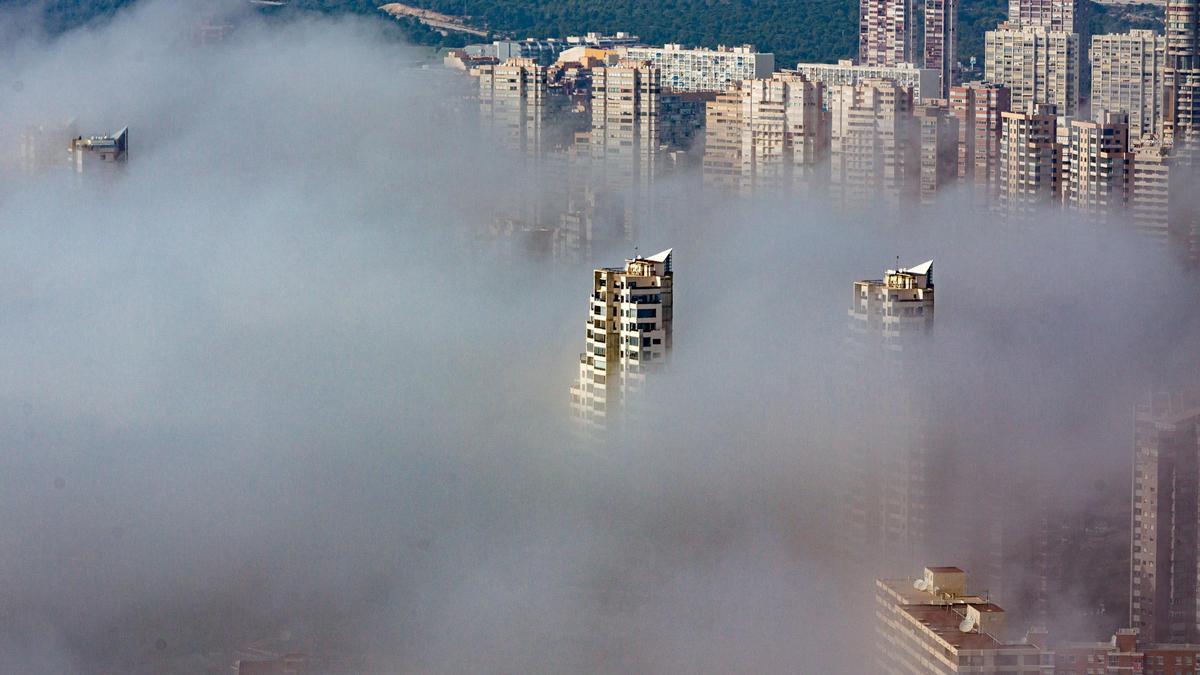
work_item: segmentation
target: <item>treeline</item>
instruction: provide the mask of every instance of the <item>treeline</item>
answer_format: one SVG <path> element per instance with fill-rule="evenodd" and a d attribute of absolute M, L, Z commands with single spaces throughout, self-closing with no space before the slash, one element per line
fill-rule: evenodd
<path fill-rule="evenodd" d="M 466 16 L 477 26 L 522 37 L 547 37 L 622 30 L 631 31 L 651 43 L 680 42 L 688 45 L 753 44 L 761 50 L 775 52 L 777 67 L 789 67 L 800 61 L 829 61 L 856 56 L 858 39 L 858 0 L 561 0 L 410 0 L 406 3 L 432 9 L 451 15 Z M 41 6 L 45 31 L 55 34 L 108 17 L 136 0 L 0 0 L 0 5 Z M 959 59 L 965 63 L 973 56 L 983 63 L 983 34 L 1005 19 L 1008 0 L 962 0 L 959 10 Z M 1089 28 L 1092 34 L 1124 31 L 1132 27 L 1162 28 L 1162 9 L 1148 5 L 1108 6 L 1090 3 Z M 283 17 L 293 12 L 314 11 L 324 13 L 373 15 L 391 21 L 377 10 L 382 0 L 291 0 L 287 7 L 263 10 Z M 393 20 L 399 34 L 414 43 L 435 46 L 461 46 L 471 37 L 453 34 L 446 36 L 412 19 Z"/>

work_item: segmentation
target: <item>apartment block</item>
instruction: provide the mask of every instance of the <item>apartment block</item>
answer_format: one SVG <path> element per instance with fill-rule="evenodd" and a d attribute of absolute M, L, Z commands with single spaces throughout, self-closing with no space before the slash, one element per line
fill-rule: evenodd
<path fill-rule="evenodd" d="M 1134 421 L 1130 623 L 1148 640 L 1156 642 L 1200 643 L 1197 622 L 1197 573 L 1199 558 L 1198 521 L 1200 477 L 1200 398 L 1194 392 L 1154 396 L 1148 405 L 1136 407 Z"/>
<path fill-rule="evenodd" d="M 1134 152 L 1130 199 L 1130 217 L 1135 228 L 1141 233 L 1165 245 L 1170 241 L 1171 165 L 1168 148 L 1160 144 L 1138 146 Z"/>
<path fill-rule="evenodd" d="M 561 117 L 570 103 L 562 88 L 554 86 L 555 77 L 561 71 L 557 67 L 541 65 L 534 60 L 525 58 L 511 58 L 499 64 L 478 66 L 473 72 L 478 78 L 481 117 L 499 140 L 511 149 L 528 156 L 534 157 L 565 148 L 570 142 L 570 130 Z"/>
<path fill-rule="evenodd" d="M 1015 26 L 1009 22 L 985 34 L 985 78 L 990 82 L 1003 85 L 1010 90 L 1011 106 L 1013 110 L 1024 110 L 1029 103 L 1052 104 L 1063 116 L 1072 117 L 1076 114 L 1079 95 L 1079 34 L 1049 29 L 1042 26 Z"/>
<path fill-rule="evenodd" d="M 1166 101 L 1164 105 L 1164 140 L 1169 143 L 1193 145 L 1200 141 L 1200 0 L 1168 0 L 1166 8 L 1166 66 L 1164 72 L 1164 89 L 1166 93 Z"/>
<path fill-rule="evenodd" d="M 578 380 L 570 389 L 572 415 L 587 428 L 601 431 L 619 419 L 645 381 L 645 377 L 666 363 L 672 346 L 673 290 L 672 249 L 668 249 L 652 256 L 627 258 L 623 267 L 601 268 L 593 272 L 588 318 L 585 324 L 585 351 L 580 355 Z"/>
<path fill-rule="evenodd" d="M 908 0 L 859 0 L 859 48 L 858 63 L 870 66 L 888 66 L 908 63 L 912 63 L 912 3 Z"/>
<path fill-rule="evenodd" d="M 123 163 L 127 161 L 129 136 L 128 126 L 111 134 L 84 137 L 80 136 L 70 140 L 69 149 L 77 172 L 82 172 L 89 161 L 94 160 L 103 163 Z"/>
<path fill-rule="evenodd" d="M 649 62 L 661 70 L 661 86 L 666 90 L 677 92 L 720 92 L 743 80 L 769 78 L 775 67 L 774 54 L 757 52 L 752 45 L 733 47 L 720 46 L 716 49 L 687 49 L 678 44 L 667 44 L 661 47 L 621 47 L 626 59 Z"/>
<path fill-rule="evenodd" d="M 925 0 L 924 9 L 924 67 L 939 72 L 940 82 L 939 97 L 946 97 L 954 81 L 957 52 L 957 0 Z"/>
<path fill-rule="evenodd" d="M 865 204 L 880 199 L 896 204 L 917 195 L 919 181 L 919 132 L 913 116 L 913 98 L 911 89 L 883 79 L 867 79 L 856 85 L 844 85 L 830 88 L 831 138 L 830 185 L 833 196 L 846 203 Z"/>
<path fill-rule="evenodd" d="M 1007 20 L 1014 25 L 1031 27 L 1038 26 L 1054 31 L 1070 33 L 1083 33 L 1083 25 L 1080 0 L 1009 0 Z"/>
<path fill-rule="evenodd" d="M 1089 55 L 1092 77 L 1090 104 L 1093 120 L 1100 121 L 1106 113 L 1128 113 L 1130 142 L 1135 145 L 1162 138 L 1163 107 L 1164 99 L 1163 78 L 1166 53 L 1166 38 L 1150 30 L 1133 30 L 1127 33 L 1093 36 Z"/>
<path fill-rule="evenodd" d="M 587 140 L 592 158 L 604 184 L 615 189 L 632 191 L 635 195 L 648 192 L 656 178 L 669 169 L 671 152 L 690 147 L 695 137 L 704 126 L 705 104 L 714 97 L 707 94 L 672 93 L 664 90 L 662 69 L 650 62 L 624 60 L 614 66 L 593 69 L 591 106 L 592 124 Z"/>
<path fill-rule="evenodd" d="M 1121 675 L 1131 673 L 1144 673 L 1148 675 L 1194 675 L 1200 668 L 1200 645 L 1194 644 L 1148 643 L 1140 639 L 1138 628 L 1119 629 L 1110 640 L 1101 642 L 1080 642 L 1055 645 L 1055 675 Z"/>
<path fill-rule="evenodd" d="M 874 668 L 862 668 L 859 672 L 874 672 L 892 675 L 974 673 L 1014 675 L 1047 675 L 1054 672 L 1054 654 L 1046 649 L 1044 632 L 1030 630 L 1020 641 L 1009 640 L 1005 611 L 982 595 L 968 592 L 966 588 L 967 574 L 957 566 L 925 567 L 923 576 L 918 578 L 878 579 L 876 583 L 876 651 Z"/>
<path fill-rule="evenodd" d="M 1102 121 L 1072 120 L 1069 127 L 1069 140 L 1064 150 L 1063 198 L 1066 205 L 1088 214 L 1089 218 L 1102 220 L 1124 216 L 1130 200 L 1133 177 L 1134 154 L 1130 151 L 1127 114 L 1121 112 L 1104 114 Z"/>
<path fill-rule="evenodd" d="M 870 424 L 854 424 L 845 431 L 846 447 L 840 450 L 837 543 L 848 565 L 861 577 L 869 578 L 894 566 L 911 564 L 928 550 L 932 537 L 934 487 L 940 475 L 930 457 L 930 447 L 924 432 L 933 412 L 925 404 L 927 398 L 910 386 L 910 368 L 925 352 L 934 323 L 935 294 L 933 260 L 911 267 L 885 270 L 882 278 L 854 281 L 849 309 L 848 362 L 858 366 L 847 378 L 849 398 L 869 412 Z M 869 373 L 870 385 L 856 386 L 862 373 Z M 886 439 L 875 434 L 876 426 L 886 426 Z"/>
<path fill-rule="evenodd" d="M 828 130 L 823 112 L 824 86 L 797 73 L 774 73 L 771 78 L 746 81 L 710 102 L 706 114 L 706 140 L 704 162 L 705 184 L 749 191 L 798 187 L 815 177 L 818 165 L 826 154 Z"/>
<path fill-rule="evenodd" d="M 935 200 L 938 192 L 957 182 L 958 172 L 958 158 L 959 122 L 945 102 L 918 105 L 915 111 L 920 137 L 920 196 L 922 204 L 932 204 Z"/>
<path fill-rule="evenodd" d="M 989 195 L 997 189 L 999 180 L 1000 146 L 1002 131 L 1002 114 L 1010 110 L 1010 92 L 1005 86 L 981 82 L 972 82 L 951 88 L 949 105 L 958 122 L 959 133 L 958 152 L 958 175 L 961 180 L 969 181 Z"/>
<path fill-rule="evenodd" d="M 1027 104 L 1024 112 L 1002 112 L 1002 127 L 999 180 L 999 203 L 1012 212 L 1021 212 L 1059 202 L 1061 198 L 1062 169 L 1057 138 L 1057 115 L 1053 105 Z"/>
<path fill-rule="evenodd" d="M 856 64 L 849 60 L 839 60 L 837 64 L 817 63 L 798 63 L 794 71 L 811 81 L 821 83 L 827 88 L 843 85 L 856 85 L 868 79 L 886 79 L 913 90 L 913 103 L 920 103 L 929 98 L 939 98 L 942 85 L 940 71 L 930 68 L 920 68 L 910 63 L 903 63 L 892 65 L 864 65 Z"/>

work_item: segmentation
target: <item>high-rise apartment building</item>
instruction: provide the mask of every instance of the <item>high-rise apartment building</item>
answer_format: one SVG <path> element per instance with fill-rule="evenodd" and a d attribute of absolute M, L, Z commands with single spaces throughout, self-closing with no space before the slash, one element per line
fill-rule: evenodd
<path fill-rule="evenodd" d="M 1134 144 L 1161 138 L 1164 100 L 1163 79 L 1166 51 L 1166 38 L 1150 30 L 1133 30 L 1126 33 L 1093 36 L 1089 55 L 1092 77 L 1090 104 L 1093 120 L 1101 121 L 1106 113 L 1124 112 L 1128 114 L 1130 142 Z"/>
<path fill-rule="evenodd" d="M 718 94 L 714 100 L 706 103 L 705 126 L 705 142 L 702 166 L 703 181 L 706 186 L 734 190 L 743 190 L 742 155 L 742 143 L 743 129 L 746 125 L 742 102 L 745 95 L 740 85 Z"/>
<path fill-rule="evenodd" d="M 588 319 L 585 323 L 585 352 L 580 355 L 578 380 L 570 389 L 572 413 L 576 418 L 589 428 L 604 429 L 619 418 L 648 373 L 665 364 L 672 346 L 673 290 L 672 249 L 668 249 L 652 256 L 628 258 L 623 267 L 595 269 L 593 273 Z"/>
<path fill-rule="evenodd" d="M 1200 141 L 1200 0 L 1168 0 L 1166 10 L 1166 66 L 1164 72 L 1164 88 L 1166 95 L 1164 106 L 1164 138 L 1168 143 L 1192 145 Z"/>
<path fill-rule="evenodd" d="M 884 347 L 886 351 L 901 351 L 904 344 L 929 333 L 932 329 L 934 317 L 934 294 L 933 259 L 910 268 L 887 269 L 883 279 L 854 281 L 852 301 L 849 312 L 852 332 Z"/>
<path fill-rule="evenodd" d="M 1021 642 L 1007 640 L 1008 629 L 1004 610 L 981 595 L 966 591 L 966 573 L 958 567 L 926 567 L 921 578 L 877 579 L 876 584 L 876 651 L 874 667 L 863 667 L 856 672 L 874 672 L 892 675 L 974 673 L 1001 675 L 1044 675 L 1054 672 L 1053 653 L 1046 650 L 1046 636 L 1044 632 L 1029 631 Z"/>
<path fill-rule="evenodd" d="M 654 181 L 669 166 L 670 152 L 689 148 L 695 136 L 704 125 L 705 104 L 713 96 L 701 94 L 673 93 L 664 90 L 662 70 L 652 63 L 626 60 L 614 66 L 593 69 L 591 106 L 592 124 L 588 142 L 596 170 L 602 177 L 601 183 L 614 189 L 631 191 L 635 200 L 649 191 Z"/>
<path fill-rule="evenodd" d="M 750 191 L 765 189 L 798 187 L 815 176 L 817 167 L 827 150 L 827 131 L 823 109 L 824 86 L 797 73 L 783 72 L 766 79 L 748 80 L 709 103 L 706 115 L 706 140 L 704 162 L 704 183 Z"/>
<path fill-rule="evenodd" d="M 123 128 L 113 134 L 86 137 L 80 136 L 70 141 L 69 148 L 77 172 L 83 172 L 87 158 L 93 158 L 105 163 L 122 163 L 127 161 L 129 136 L 128 127 Z"/>
<path fill-rule="evenodd" d="M 812 81 L 822 83 L 827 89 L 840 85 L 855 85 L 867 79 L 886 79 L 912 89 L 914 103 L 921 103 L 927 98 L 940 98 L 941 82 L 939 71 L 929 68 L 920 68 L 910 62 L 892 65 L 869 65 L 855 64 L 851 60 L 841 59 L 836 64 L 822 63 L 798 63 L 794 71 Z"/>
<path fill-rule="evenodd" d="M 1029 103 L 1022 112 L 1006 112 L 1001 114 L 1002 122 L 999 180 L 999 202 L 1011 212 L 1020 212 L 1058 202 L 1061 198 L 1061 160 L 1057 138 L 1057 115 L 1053 105 Z"/>
<path fill-rule="evenodd" d="M 1090 219 L 1123 218 L 1131 196 L 1134 154 L 1130 151 L 1127 114 L 1123 112 L 1104 113 L 1102 121 L 1072 120 L 1069 127 L 1069 140 L 1064 152 L 1063 198 L 1067 205 L 1087 213 Z"/>
<path fill-rule="evenodd" d="M 678 92 L 722 92 L 741 80 L 769 78 L 775 67 L 774 54 L 757 52 L 753 46 L 747 45 L 735 47 L 720 46 L 716 49 L 687 49 L 678 44 L 667 44 L 661 47 L 628 47 L 620 48 L 629 60 L 649 62 L 661 70 L 661 85 L 664 90 Z"/>
<path fill-rule="evenodd" d="M 846 431 L 847 446 L 840 450 L 838 544 L 850 567 L 867 578 L 892 565 L 907 565 L 926 554 L 931 540 L 933 487 L 939 475 L 929 459 L 929 446 L 923 430 L 930 414 L 923 395 L 910 387 L 914 364 L 919 364 L 933 328 L 935 291 L 932 260 L 913 267 L 886 270 L 882 278 L 854 282 L 849 314 L 848 360 L 869 372 L 869 386 L 856 388 L 863 371 L 847 373 L 848 397 L 861 406 L 866 399 L 872 424 L 856 424 Z M 880 437 L 873 434 L 875 427 L 887 429 Z"/>
<path fill-rule="evenodd" d="M 1081 33 L 1082 21 L 1080 0 L 1009 0 L 1007 19 L 1009 23 L 1021 26 L 1040 26 L 1053 31 L 1060 31 L 1068 33 Z"/>
<path fill-rule="evenodd" d="M 1171 166 L 1168 147 L 1161 144 L 1149 144 L 1136 147 L 1134 155 L 1130 200 L 1130 217 L 1135 228 L 1141 233 L 1165 245 L 1170 241 Z"/>
<path fill-rule="evenodd" d="M 950 108 L 959 122 L 958 173 L 961 180 L 972 182 L 987 195 L 991 195 L 998 187 L 1002 113 L 1010 111 L 1010 92 L 1005 86 L 981 82 L 972 82 L 950 88 Z"/>
<path fill-rule="evenodd" d="M 871 66 L 894 65 L 912 62 L 912 4 L 910 0 L 859 0 L 860 9 L 859 44 L 859 64 Z"/>
<path fill-rule="evenodd" d="M 844 85 L 830 88 L 831 138 L 831 162 L 830 185 L 832 194 L 846 203 L 865 204 L 881 198 L 894 204 L 916 195 L 919 182 L 918 129 L 915 122 L 911 89 L 883 79 L 867 79 L 856 85 Z"/>
<path fill-rule="evenodd" d="M 541 156 L 551 151 L 567 147 L 569 140 L 569 129 L 561 116 L 569 102 L 562 89 L 552 86 L 556 67 L 539 65 L 535 60 L 524 58 L 511 58 L 499 64 L 479 66 L 475 71 L 479 81 L 479 94 L 481 117 L 503 143 L 515 151 L 530 156 Z"/>
<path fill-rule="evenodd" d="M 1135 410 L 1130 597 L 1130 624 L 1149 640 L 1160 642 L 1193 643 L 1200 642 L 1198 627 L 1197 580 L 1200 546 L 1198 527 L 1200 480 L 1200 398 L 1193 394 L 1154 396 L 1149 405 L 1140 406 Z"/>
<path fill-rule="evenodd" d="M 945 102 L 916 106 L 915 116 L 919 127 L 920 141 L 920 192 L 921 202 L 925 204 L 933 203 L 939 191 L 956 182 L 958 175 L 958 147 L 959 135 L 958 120 Z"/>
<path fill-rule="evenodd" d="M 985 34 L 985 78 L 990 82 L 1005 85 L 1010 91 L 1012 110 L 1024 110 L 1029 103 L 1053 104 L 1061 115 L 1070 117 L 1076 114 L 1079 92 L 1079 38 L 1076 33 L 1054 30 L 1039 25 L 1022 26 L 1006 23 Z"/>
<path fill-rule="evenodd" d="M 957 0 L 925 0 L 924 9 L 924 67 L 938 72 L 940 77 L 940 97 L 946 97 L 954 81 L 957 50 Z"/>

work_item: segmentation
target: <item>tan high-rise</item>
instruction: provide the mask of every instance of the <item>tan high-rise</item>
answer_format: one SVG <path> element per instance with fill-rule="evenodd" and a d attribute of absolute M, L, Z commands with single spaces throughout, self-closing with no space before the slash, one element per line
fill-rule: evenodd
<path fill-rule="evenodd" d="M 999 180 L 999 202 L 1011 212 L 1020 212 L 1055 203 L 1061 199 L 1061 162 L 1057 141 L 1057 116 L 1052 105 L 1028 104 L 1024 112 L 1002 112 L 1002 127 Z"/>
<path fill-rule="evenodd" d="M 630 400 L 645 380 L 646 375 L 665 364 L 672 346 L 673 290 L 672 249 L 668 249 L 652 256 L 627 259 L 623 267 L 595 269 L 593 273 L 588 319 L 585 323 L 585 352 L 579 356 L 579 378 L 570 390 L 572 412 L 581 423 L 592 430 L 602 430 L 621 417 Z"/>
<path fill-rule="evenodd" d="M 832 195 L 845 203 L 866 204 L 880 199 L 897 204 L 916 195 L 919 182 L 918 131 L 913 114 L 912 90 L 887 80 L 871 78 L 854 85 L 842 85 L 830 89 L 831 139 L 830 155 L 831 161 L 830 187 Z"/>
<path fill-rule="evenodd" d="M 1087 213 L 1090 219 L 1123 218 L 1130 199 L 1134 156 L 1129 147 L 1128 116 L 1122 112 L 1104 114 L 1102 121 L 1072 120 L 1069 129 L 1069 140 L 1064 152 L 1063 198 L 1068 206 Z"/>
<path fill-rule="evenodd" d="M 1200 640 L 1197 622 L 1197 573 L 1199 540 L 1197 491 L 1200 487 L 1198 464 L 1200 453 L 1200 399 L 1193 394 L 1155 396 L 1149 405 L 1137 407 L 1135 414 L 1130 597 L 1130 624 L 1150 641 L 1195 643 Z"/>
<path fill-rule="evenodd" d="M 799 187 L 815 177 L 819 163 L 827 149 L 827 129 L 823 112 L 824 86 L 796 73 L 784 72 L 765 79 L 748 80 L 709 103 L 706 115 L 706 141 L 704 161 L 705 184 L 739 189 L 743 191 Z"/>
<path fill-rule="evenodd" d="M 475 72 L 479 80 L 479 97 L 482 117 L 485 123 L 490 125 L 503 143 L 515 151 L 531 156 L 540 156 L 566 145 L 567 139 L 562 133 L 555 133 L 565 129 L 557 118 L 570 101 L 560 90 L 550 87 L 553 67 L 543 66 L 531 59 L 515 58 L 500 64 L 480 66 Z"/>
<path fill-rule="evenodd" d="M 628 195 L 630 212 L 642 210 L 657 178 L 671 169 L 673 153 L 688 149 L 704 123 L 705 104 L 713 95 L 665 91 L 661 68 L 649 62 L 622 61 L 614 66 L 594 69 L 591 101 L 592 123 L 588 143 L 595 178 L 598 184 Z"/>
<path fill-rule="evenodd" d="M 1000 147 L 1002 128 L 1002 113 L 1010 111 L 1010 93 L 1006 87 L 980 82 L 970 82 L 950 89 L 950 106 L 959 123 L 958 174 L 961 180 L 970 181 L 989 198 L 998 187 Z"/>
<path fill-rule="evenodd" d="M 915 114 L 920 129 L 920 195 L 922 204 L 932 204 L 935 200 L 938 192 L 957 182 L 958 172 L 958 157 L 959 123 L 945 102 L 918 105 Z"/>
<path fill-rule="evenodd" d="M 1079 95 L 1079 39 L 1076 33 L 1052 30 L 1042 26 L 1018 26 L 1005 22 L 995 30 L 987 32 L 985 38 L 985 76 L 988 82 L 1005 85 L 1011 92 L 1011 106 L 1013 110 L 1024 110 L 1029 103 L 1053 104 L 1061 115 L 1070 117 L 1076 114 Z"/>
<path fill-rule="evenodd" d="M 1090 103 L 1093 121 L 1101 121 L 1105 113 L 1126 112 L 1129 117 L 1129 134 L 1132 145 L 1162 137 L 1162 108 L 1164 100 L 1163 77 L 1166 49 L 1166 38 L 1150 30 L 1134 30 L 1127 33 L 1093 36 L 1090 52 L 1092 79 Z"/>

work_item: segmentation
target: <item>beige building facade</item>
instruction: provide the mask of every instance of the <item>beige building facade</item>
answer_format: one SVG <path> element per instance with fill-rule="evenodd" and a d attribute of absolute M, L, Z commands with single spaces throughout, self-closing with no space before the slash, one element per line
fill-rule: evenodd
<path fill-rule="evenodd" d="M 627 259 L 623 267 L 595 269 L 593 273 L 588 318 L 585 324 L 585 351 L 580 355 L 578 379 L 569 391 L 573 416 L 587 429 L 600 432 L 622 418 L 628 404 L 644 383 L 646 376 L 666 364 L 672 345 L 673 303 L 672 249 L 668 249 L 654 255 Z"/>

